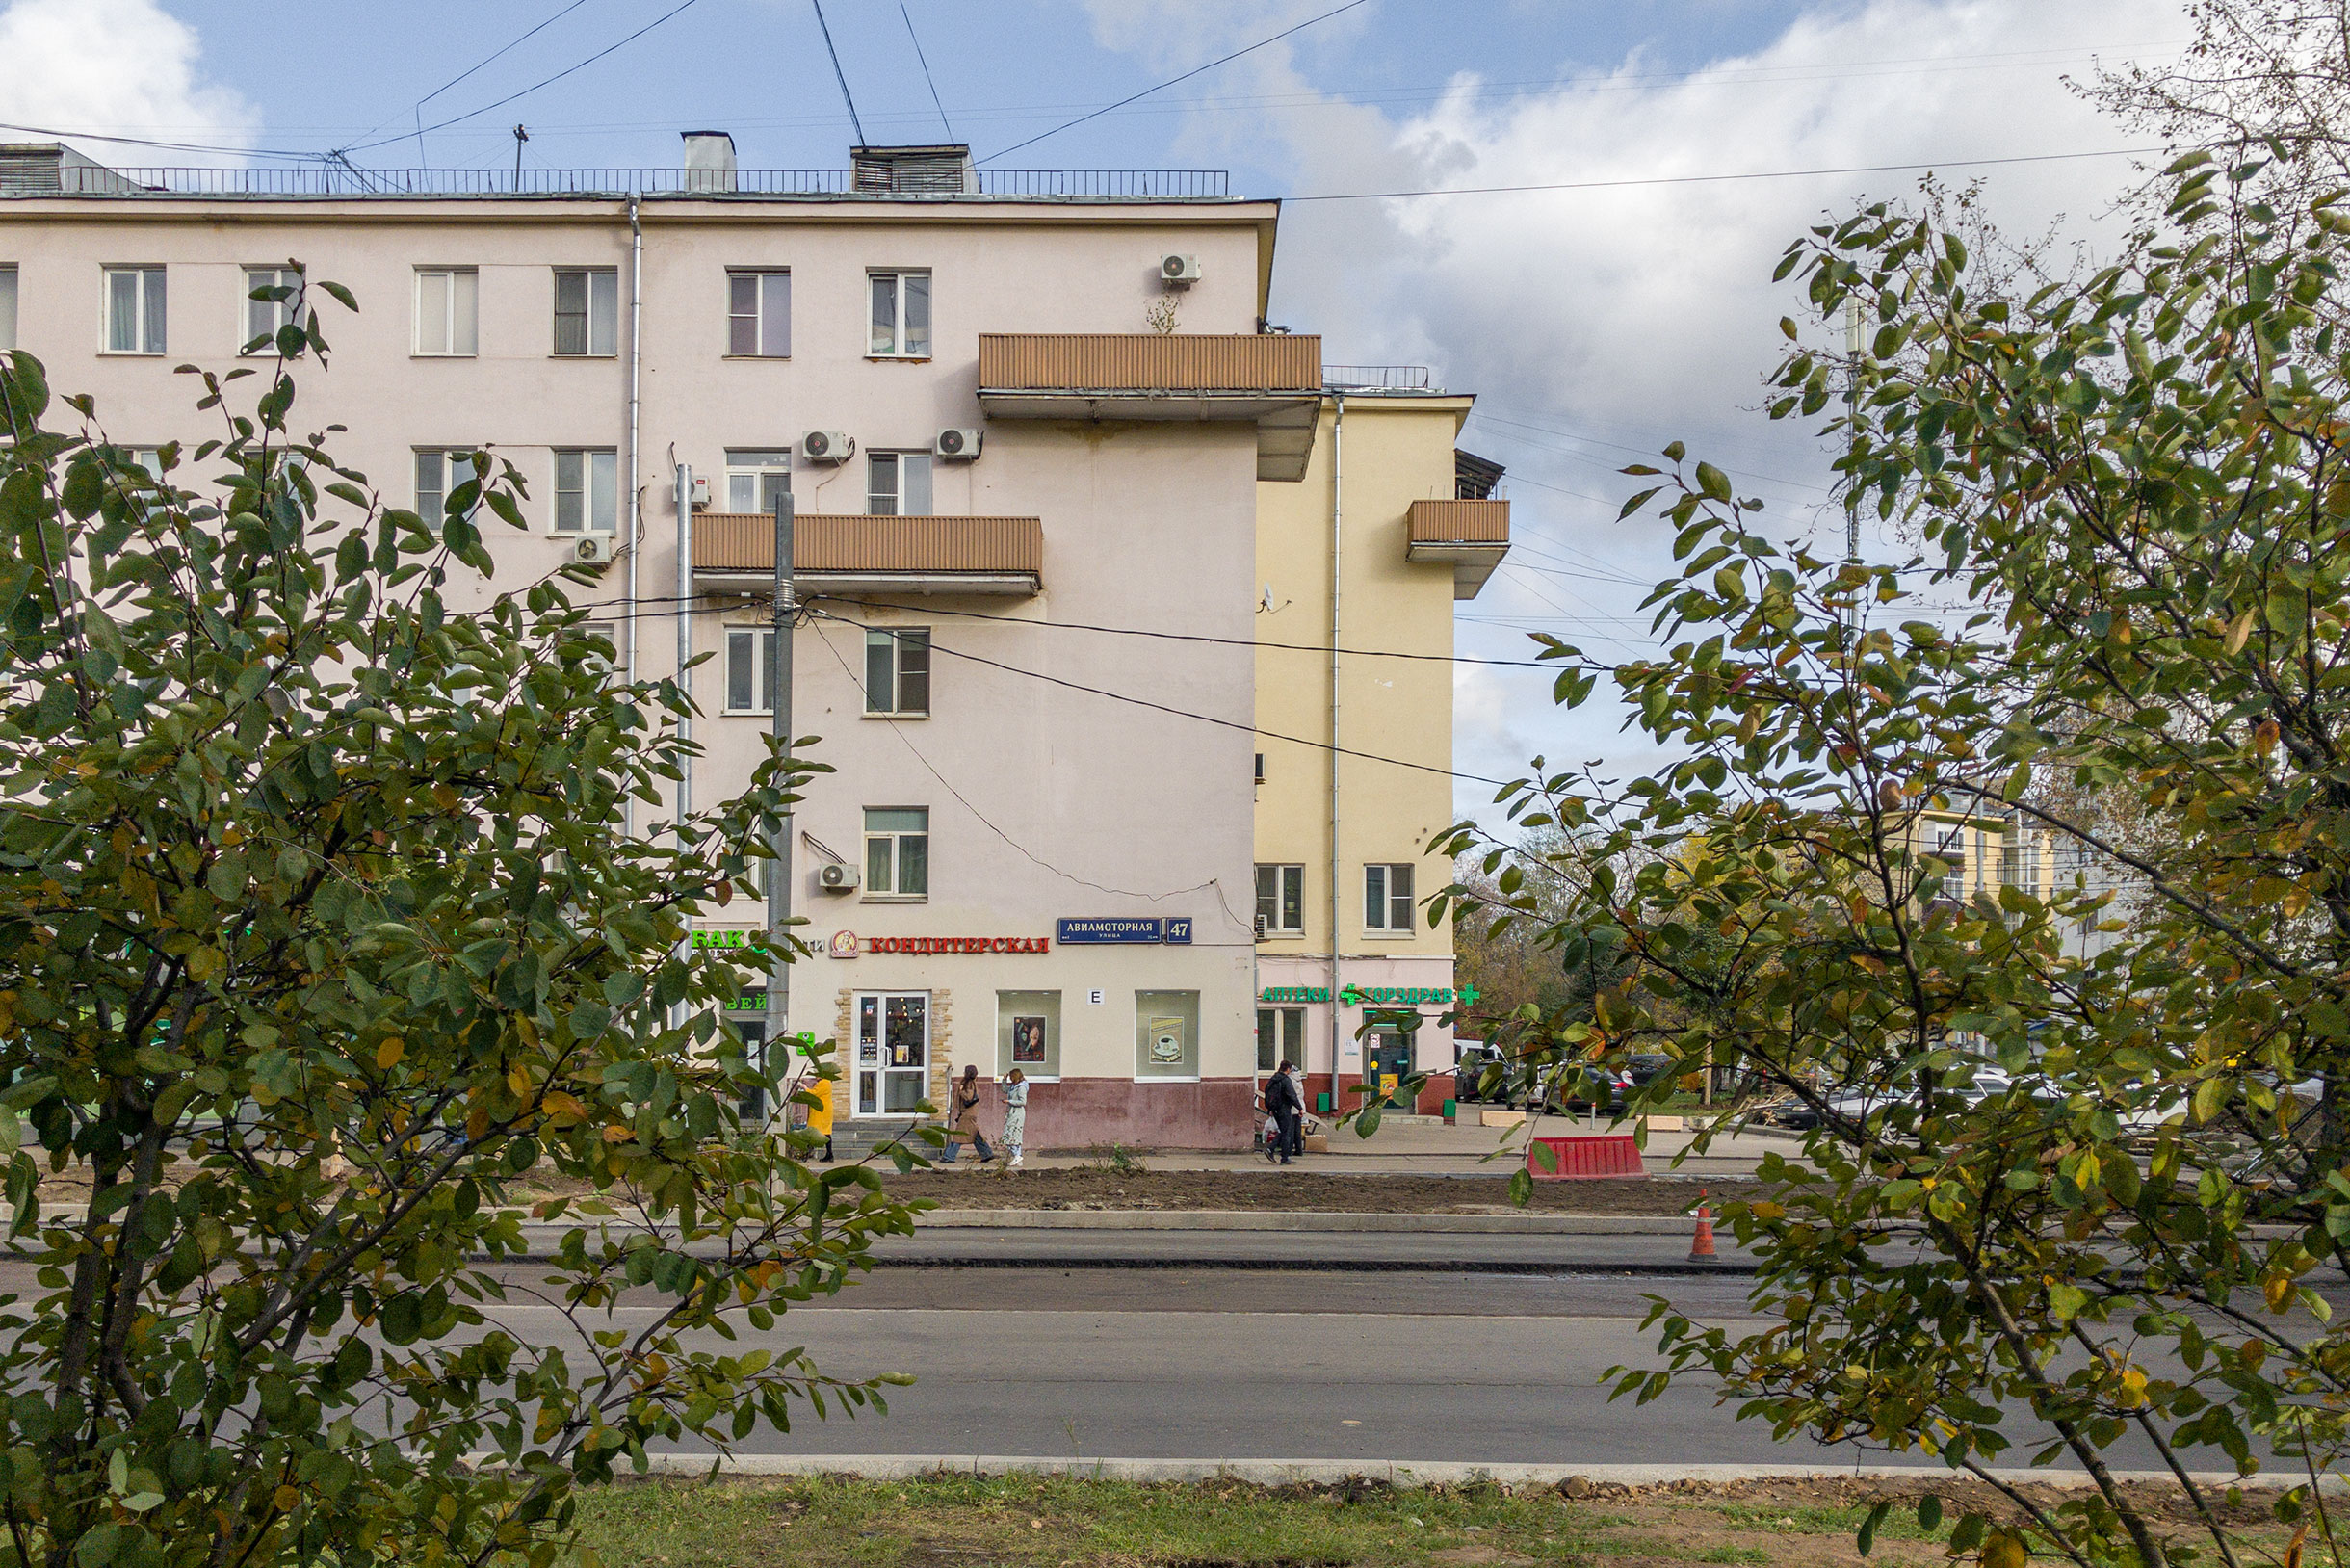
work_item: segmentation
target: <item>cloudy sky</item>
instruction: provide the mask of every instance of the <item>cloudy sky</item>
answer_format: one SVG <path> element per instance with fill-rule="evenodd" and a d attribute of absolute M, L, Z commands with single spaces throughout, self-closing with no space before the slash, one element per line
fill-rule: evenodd
<path fill-rule="evenodd" d="M 828 0 L 825 10 L 866 138 L 878 142 L 954 136 L 1002 167 L 1229 168 L 1236 191 L 1293 198 L 1284 217 L 1273 318 L 1323 337 L 1334 361 L 1426 363 L 1443 385 L 1480 394 L 1463 443 L 1508 464 L 1518 542 L 1510 564 L 1461 614 L 1461 652 L 1513 658 L 1535 628 L 1617 658 L 1649 646 L 1635 606 L 1669 556 L 1655 525 L 1612 520 L 1632 483 L 1613 471 L 1679 436 L 1724 466 L 1789 533 L 1840 530 L 1819 442 L 1754 412 L 1793 296 L 1767 281 L 1779 253 L 1807 224 L 1861 199 L 1913 196 L 1917 172 L 1788 173 L 1930 163 L 1952 184 L 1978 178 L 2002 224 L 2099 243 L 2132 161 L 2112 155 L 2018 163 L 2131 146 L 2065 87 L 2103 65 L 2175 57 L 2189 29 L 2174 0 L 1367 0 L 1135 104 L 1020 146 L 1068 120 L 1329 12 L 1336 0 Z M 275 0 L 0 0 L 0 115 L 24 125 L 248 149 L 259 160 L 341 149 L 362 166 L 509 166 L 518 120 L 537 165 L 643 167 L 675 164 L 679 129 L 730 129 L 746 167 L 838 168 L 853 132 L 807 0 L 326 0 L 292 27 Z M 1572 715 L 1552 708 L 1541 677 L 1471 666 L 1459 678 L 1457 768 L 1505 777 L 1534 753 L 1633 770 L 1653 761 L 1605 703 Z M 215 162 L 215 155 L 85 142 L 84 150 L 114 164 Z M 1363 200 L 1359 193 L 1574 184 L 1574 189 Z M 1492 793 L 1464 783 L 1464 811 Z"/>

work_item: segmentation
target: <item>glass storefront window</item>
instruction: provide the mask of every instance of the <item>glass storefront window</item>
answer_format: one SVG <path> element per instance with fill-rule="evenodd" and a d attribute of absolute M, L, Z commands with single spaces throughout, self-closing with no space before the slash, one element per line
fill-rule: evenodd
<path fill-rule="evenodd" d="M 1305 1066 L 1304 1052 L 1305 1009 L 1300 1007 L 1260 1007 L 1257 1011 L 1257 1072 L 1270 1075 L 1285 1060 L 1303 1073 Z"/>
<path fill-rule="evenodd" d="M 1005 991 L 996 992 L 998 1028 L 997 1076 L 1003 1076 L 1016 1065 L 1031 1080 L 1058 1079 L 1060 1075 L 1060 993 L 1057 991 Z"/>
<path fill-rule="evenodd" d="M 1136 991 L 1136 1078 L 1195 1079 L 1199 1076 L 1199 991 Z"/>
<path fill-rule="evenodd" d="M 915 1113 L 927 1097 L 928 1085 L 927 993 L 867 994 L 857 998 L 856 1105 L 858 1115 Z"/>

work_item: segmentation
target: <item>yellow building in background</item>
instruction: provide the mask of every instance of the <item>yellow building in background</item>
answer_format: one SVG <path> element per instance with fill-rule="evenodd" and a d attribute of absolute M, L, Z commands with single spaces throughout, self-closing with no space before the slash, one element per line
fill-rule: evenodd
<path fill-rule="evenodd" d="M 1287 1058 L 1303 1071 L 1309 1104 L 1357 1105 L 1348 1085 L 1395 1084 L 1416 1069 L 1432 1075 L 1419 1109 L 1431 1111 L 1448 1095 L 1457 1050 L 1438 1020 L 1454 1003 L 1450 927 L 1429 928 L 1423 902 L 1451 879 L 1447 858 L 1427 852 L 1431 838 L 1454 821 L 1451 787 L 1454 603 L 1476 595 L 1509 548 L 1509 502 L 1492 496 L 1501 467 L 1454 447 L 1475 398 L 1428 388 L 1426 372 L 1395 366 L 1375 372 L 1329 370 L 1304 483 L 1258 485 L 1256 885 L 1259 1073 Z M 1377 1026 L 1405 1011 L 1423 1015 L 1416 1032 Z"/>

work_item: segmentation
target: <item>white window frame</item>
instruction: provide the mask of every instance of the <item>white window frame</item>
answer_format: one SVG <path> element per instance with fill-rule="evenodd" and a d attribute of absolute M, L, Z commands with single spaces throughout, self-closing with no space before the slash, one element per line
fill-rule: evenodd
<path fill-rule="evenodd" d="M 607 448 L 555 448 L 552 453 L 554 476 L 551 532 L 561 536 L 618 534 L 618 450 Z M 566 506 L 576 509 L 571 520 L 566 523 Z M 567 475 L 566 470 L 576 461 L 577 475 Z M 576 477 L 577 483 L 566 483 L 566 479 Z"/>
<path fill-rule="evenodd" d="M 1411 936 L 1415 933 L 1416 887 L 1416 863 L 1367 863 L 1364 869 L 1364 929 L 1368 933 L 1391 936 Z M 1403 891 L 1396 891 L 1399 882 Z"/>
<path fill-rule="evenodd" d="M 932 356 L 935 329 L 933 273 L 927 269 L 870 269 L 868 274 L 869 358 L 927 360 Z M 913 336 L 915 329 L 908 322 L 909 299 L 919 300 L 922 319 L 919 342 Z M 919 278 L 920 287 L 909 291 L 908 282 Z"/>
<path fill-rule="evenodd" d="M 418 357 L 478 357 L 479 346 L 479 269 L 472 267 L 422 266 L 415 268 L 413 291 L 414 335 L 411 354 Z M 436 333 L 428 336 L 428 280 L 440 280 L 439 322 Z"/>
<path fill-rule="evenodd" d="M 470 472 L 470 465 L 454 465 L 452 458 L 469 456 L 481 448 L 453 446 L 413 448 L 411 470 L 414 482 L 414 509 L 429 530 L 437 535 L 446 519 L 445 502 L 451 489 L 466 481 L 458 477 L 452 483 L 454 474 Z M 427 459 L 437 462 L 439 486 L 429 490 L 424 482 Z M 470 518 L 480 513 L 481 504 L 479 499 L 466 515 Z M 435 499 L 429 510 L 425 503 L 428 493 Z"/>
<path fill-rule="evenodd" d="M 728 268 L 726 274 L 727 338 L 724 357 L 788 359 L 791 355 L 791 274 L 788 268 Z M 737 347 L 738 324 L 748 324 L 749 348 Z M 743 309 L 742 289 L 747 283 L 751 295 L 749 310 Z"/>
<path fill-rule="evenodd" d="M 1257 916 L 1266 922 L 1265 928 L 1268 934 L 1300 935 L 1304 930 L 1304 866 L 1299 863 L 1258 863 L 1255 869 Z M 1293 902 L 1296 918 L 1294 924 L 1282 924 L 1281 913 Z M 1289 896 L 1293 890 L 1293 901 Z"/>
<path fill-rule="evenodd" d="M 12 263 L 0 264 L 0 353 L 18 348 L 18 312 L 20 278 L 18 267 Z"/>
<path fill-rule="evenodd" d="M 615 660 L 621 648 L 620 624 L 617 620 L 590 619 L 580 623 L 573 629 L 580 639 L 601 637 L 613 645 Z M 599 654 L 589 653 L 588 661 L 600 675 L 610 676 L 615 668 L 614 662 Z"/>
<path fill-rule="evenodd" d="M 725 632 L 725 662 L 722 673 L 724 682 L 722 714 L 765 717 L 772 714 L 774 631 L 756 627 L 728 627 Z M 738 699 L 745 695 L 751 700 L 746 704 Z M 748 681 L 747 693 L 744 688 L 744 677 Z"/>
<path fill-rule="evenodd" d="M 792 452 L 788 445 L 782 448 L 726 449 L 724 474 L 726 512 L 771 512 L 773 496 L 769 492 L 779 487 L 781 494 L 791 494 Z M 769 462 L 754 462 L 743 460 L 760 453 L 779 460 Z"/>
<path fill-rule="evenodd" d="M 867 452 L 868 485 L 867 515 L 933 516 L 935 469 L 932 454 L 927 450 L 886 450 Z M 919 510 L 909 510 L 909 503 L 919 500 Z M 888 475 L 888 489 L 883 489 L 883 475 Z"/>
<path fill-rule="evenodd" d="M 1257 1073 L 1267 1076 L 1277 1070 L 1280 1061 L 1287 1059 L 1302 1074 L 1305 1070 L 1306 1010 L 1303 1006 L 1260 1005 L 1257 1009 Z M 1266 1048 L 1268 1031 L 1272 1036 L 1272 1060 L 1267 1061 Z"/>
<path fill-rule="evenodd" d="M 168 353 L 168 298 L 167 270 L 163 265 L 126 264 L 104 267 L 101 296 L 103 353 L 158 357 Z M 132 293 L 131 344 L 118 346 L 114 333 L 115 315 L 114 308 L 118 279 L 130 279 Z"/>
<path fill-rule="evenodd" d="M 926 902 L 929 895 L 930 836 L 927 806 L 866 807 L 863 867 L 865 874 L 864 899 L 871 901 L 904 902 Z M 918 889 L 903 889 L 906 842 L 919 839 L 922 843 L 922 886 Z M 909 827 L 874 827 L 873 815 L 887 812 L 922 813 L 923 825 L 919 830 Z M 884 879 L 874 875 L 876 846 L 888 845 L 889 886 L 875 885 Z"/>
<path fill-rule="evenodd" d="M 612 358 L 617 356 L 619 319 L 616 268 L 568 266 L 552 269 L 551 297 L 551 357 L 583 358 Z M 568 351 L 562 346 L 563 300 L 564 280 L 569 277 L 582 277 L 581 349 Z"/>
<path fill-rule="evenodd" d="M 869 718 L 929 718 L 931 713 L 933 664 L 931 658 L 931 627 L 867 628 L 864 686 L 865 713 Z M 905 701 L 908 675 L 919 678 L 919 706 Z M 886 704 L 875 704 L 875 687 L 885 678 L 888 688 Z M 920 648 L 919 670 L 907 670 L 908 654 L 912 648 Z M 887 661 L 885 668 L 876 666 L 876 658 Z"/>
<path fill-rule="evenodd" d="M 303 294 L 304 275 L 299 268 L 250 265 L 244 268 L 245 291 L 241 300 L 239 354 L 274 358 L 279 354 L 274 340 L 276 332 L 285 325 L 301 325 L 307 313 Z M 256 288 L 290 286 L 298 292 L 290 299 L 280 301 L 256 301 L 249 297 Z M 247 347 L 265 337 L 270 340 L 255 347 Z"/>

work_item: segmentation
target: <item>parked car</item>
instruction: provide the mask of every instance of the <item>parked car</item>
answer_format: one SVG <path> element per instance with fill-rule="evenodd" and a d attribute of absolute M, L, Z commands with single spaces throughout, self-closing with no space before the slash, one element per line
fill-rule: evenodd
<path fill-rule="evenodd" d="M 1468 1043 L 1461 1046 L 1455 1072 L 1454 1100 L 1465 1103 L 1487 1099 L 1484 1081 L 1489 1069 L 1500 1066 L 1504 1070 L 1494 1081 L 1491 1096 L 1495 1101 L 1506 1101 L 1510 1096 L 1504 1056 L 1497 1047 L 1477 1043 Z"/>
<path fill-rule="evenodd" d="M 1920 1091 L 1915 1081 L 1893 1085 L 1862 1086 L 1834 1090 L 1823 1098 L 1828 1112 L 1841 1120 L 1859 1123 L 1879 1108 L 1918 1100 Z M 1947 1072 L 1935 1092 L 1940 1095 L 1960 1095 L 1970 1107 L 2009 1090 L 2015 1082 L 2001 1069 L 1978 1065 L 1964 1084 L 1949 1083 Z M 1798 1100 L 1778 1108 L 1771 1115 L 1777 1125 L 1799 1131 L 1810 1131 L 1822 1124 L 1821 1112 L 1810 1103 Z"/>

